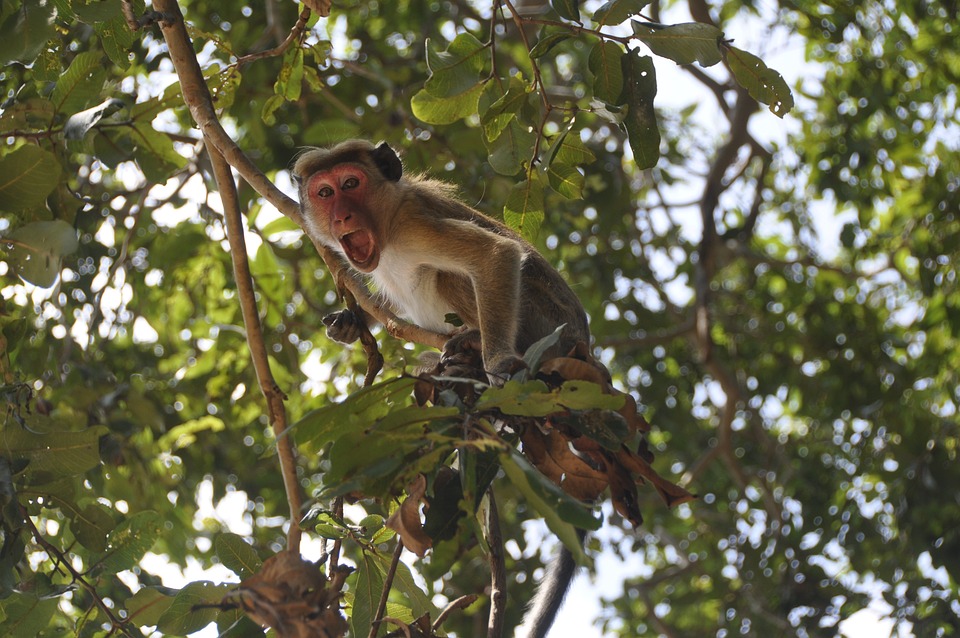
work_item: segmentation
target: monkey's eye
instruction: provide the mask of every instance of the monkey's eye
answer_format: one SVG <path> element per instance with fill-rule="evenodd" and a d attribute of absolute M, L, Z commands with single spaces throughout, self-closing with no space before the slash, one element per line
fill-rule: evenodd
<path fill-rule="evenodd" d="M 360 182 L 356 177 L 348 177 L 343 183 L 342 188 L 345 190 L 353 189 L 358 187 Z"/>
<path fill-rule="evenodd" d="M 333 189 L 328 186 L 323 186 L 316 194 L 321 198 L 327 198 L 333 195 Z"/>

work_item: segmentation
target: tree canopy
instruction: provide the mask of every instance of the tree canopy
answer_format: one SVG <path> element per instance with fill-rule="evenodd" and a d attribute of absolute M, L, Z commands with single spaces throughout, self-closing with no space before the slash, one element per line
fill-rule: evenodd
<path fill-rule="evenodd" d="M 738 2 L 374 0 L 234 3 L 180 0 L 2 0 L 0 9 L 0 375 L 0 634 L 18 636 L 186 635 L 214 622 L 224 635 L 247 636 L 297 598 L 335 635 L 448 635 L 511 635 L 545 560 L 528 531 L 537 519 L 577 552 L 576 527 L 595 529 L 579 559 L 593 577 L 600 554 L 639 568 L 599 573 L 624 580 L 623 593 L 603 599 L 595 625 L 602 636 L 834 636 L 843 620 L 870 606 L 901 635 L 947 636 L 960 629 L 960 120 L 957 110 L 960 69 L 956 2 Z M 455 184 L 465 202 L 519 230 L 565 276 L 589 313 L 595 355 L 630 399 L 573 375 L 557 388 L 529 379 L 469 397 L 438 390 L 426 405 L 415 399 L 418 354 L 443 340 L 402 322 L 375 333 L 384 367 L 374 381 L 377 344 L 346 346 L 327 340 L 321 318 L 348 302 L 377 313 L 376 300 L 300 232 L 289 169 L 300 150 L 353 137 L 386 142 L 401 151 L 405 167 Z M 591 510 L 552 483 L 511 439 L 493 430 L 494 415 L 570 423 L 582 440 L 609 452 L 637 442 L 630 419 L 634 400 L 647 423 L 653 470 L 635 495 L 643 524 L 628 523 L 617 486 Z M 163 587 L 155 555 L 178 567 L 225 567 L 231 582 L 198 580 L 178 589 Z M 695 494 L 697 500 L 664 506 L 655 473 Z M 213 503 L 244 503 L 227 520 L 203 506 L 210 490 Z M 287 563 L 301 532 L 319 552 Z"/>

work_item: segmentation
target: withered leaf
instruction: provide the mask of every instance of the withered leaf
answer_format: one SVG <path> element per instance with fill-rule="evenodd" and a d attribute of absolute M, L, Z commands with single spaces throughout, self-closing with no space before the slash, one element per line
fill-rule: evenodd
<path fill-rule="evenodd" d="M 346 634 L 348 626 L 339 609 L 340 588 L 343 578 L 338 578 L 328 585 L 327 579 L 315 564 L 304 560 L 295 552 L 282 552 L 267 559 L 257 574 L 245 580 L 232 592 L 224 598 L 224 605 L 239 605 L 250 618 L 262 626 L 272 628 L 279 638 L 338 638 Z"/>
<path fill-rule="evenodd" d="M 303 0 L 303 4 L 321 17 L 325 17 L 329 16 L 332 4 L 332 0 Z"/>
<path fill-rule="evenodd" d="M 424 532 L 420 516 L 420 504 L 424 499 L 427 483 L 426 477 L 422 474 L 407 488 L 408 496 L 386 521 L 385 525 L 399 534 L 405 548 L 416 553 L 419 557 L 423 557 L 432 544 L 430 537 Z"/>

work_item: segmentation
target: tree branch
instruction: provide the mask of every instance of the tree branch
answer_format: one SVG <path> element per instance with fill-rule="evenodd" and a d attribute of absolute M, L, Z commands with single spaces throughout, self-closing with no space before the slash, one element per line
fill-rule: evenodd
<path fill-rule="evenodd" d="M 268 192 L 281 206 L 294 207 L 293 201 L 283 195 L 232 141 L 221 126 L 212 105 L 212 99 L 191 45 L 178 4 L 175 0 L 157 0 L 153 6 L 165 16 L 161 26 L 168 49 L 178 75 L 185 100 L 204 137 L 223 205 L 236 282 L 250 350 L 259 385 L 267 404 L 268 416 L 277 440 L 279 460 L 291 517 L 287 537 L 288 549 L 298 553 L 301 535 L 299 524 L 302 499 L 296 474 L 296 458 L 291 437 L 284 436 L 287 426 L 284 396 L 272 375 L 263 338 L 247 256 L 236 184 L 223 152 L 226 147 L 235 162 L 244 166 L 248 172 L 248 181 L 259 183 L 258 192 Z"/>
<path fill-rule="evenodd" d="M 487 638 L 499 638 L 503 636 L 507 595 L 506 571 L 502 532 L 500 525 L 498 509 L 492 486 L 487 492 L 489 506 L 488 511 L 488 542 L 491 579 L 490 599 L 491 605 L 488 619 Z"/>
<path fill-rule="evenodd" d="M 128 636 L 134 637 L 143 635 L 139 630 L 135 630 L 129 626 L 129 621 L 120 619 L 106 603 L 98 593 L 95 587 L 84 578 L 83 574 L 73 567 L 72 563 L 60 549 L 46 540 L 32 521 L 26 508 L 20 505 L 20 514 L 36 543 L 69 572 L 74 581 L 82 586 L 93 599 L 104 614 L 113 627 L 113 631 L 118 631 Z"/>
<path fill-rule="evenodd" d="M 277 188 L 230 137 L 223 128 L 216 114 L 210 94 L 186 30 L 182 14 L 176 0 L 155 0 L 153 7 L 165 17 L 160 26 L 179 79 L 184 100 L 209 146 L 217 149 L 224 158 L 254 190 L 286 216 L 302 226 L 299 205 Z M 388 309 L 376 303 L 362 280 L 350 270 L 336 253 L 311 237 L 312 242 L 336 281 L 341 282 L 354 296 L 361 307 L 384 326 L 391 336 L 439 348 L 447 341 L 448 336 L 423 329 L 400 319 Z"/>
<path fill-rule="evenodd" d="M 263 336 L 247 254 L 237 190 L 230 167 L 216 149 L 207 147 L 223 205 L 234 271 L 247 338 L 248 344 L 261 391 L 266 401 L 269 419 L 276 439 L 282 477 L 290 510 L 290 521 L 287 539 L 287 549 L 299 553 L 301 533 L 299 522 L 301 515 L 302 497 L 296 471 L 296 454 L 292 437 L 287 432 L 287 417 L 284 402 L 286 398 L 276 382 L 269 367 L 269 359 Z"/>

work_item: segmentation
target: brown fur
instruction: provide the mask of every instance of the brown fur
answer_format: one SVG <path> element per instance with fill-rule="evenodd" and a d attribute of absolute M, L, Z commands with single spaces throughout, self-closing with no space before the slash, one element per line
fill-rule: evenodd
<path fill-rule="evenodd" d="M 560 324 L 566 324 L 562 338 L 551 354 L 564 354 L 579 341 L 589 341 L 586 315 L 578 299 L 557 271 L 525 240 L 508 227 L 457 200 L 452 186 L 429 178 L 401 176 L 400 162 L 390 147 L 353 139 L 329 149 L 309 149 L 299 156 L 292 171 L 300 183 L 300 196 L 306 232 L 349 257 L 331 224 L 332 211 L 343 211 L 329 200 L 307 191 L 317 174 L 352 175 L 362 170 L 363 194 L 337 193 L 337 197 L 350 197 L 350 223 L 369 231 L 376 245 L 376 266 L 368 273 L 397 313 L 427 328 L 449 332 L 453 327 L 443 323 L 444 313 L 454 311 L 468 328 L 479 329 L 485 366 L 491 372 L 504 372 L 534 342 L 554 331 Z"/>

